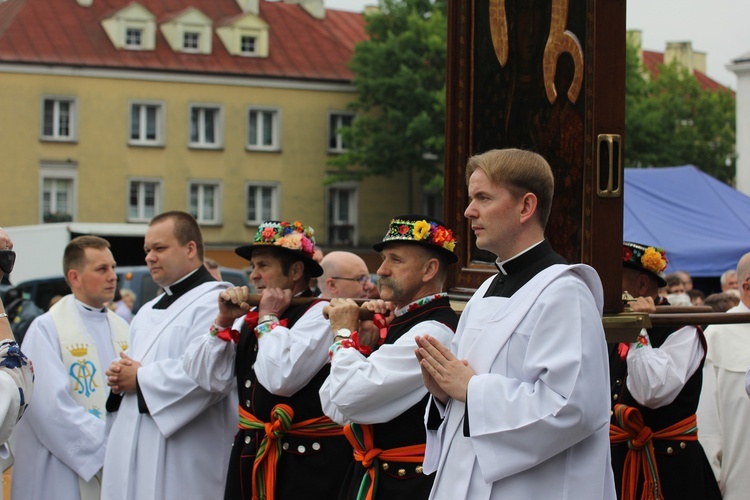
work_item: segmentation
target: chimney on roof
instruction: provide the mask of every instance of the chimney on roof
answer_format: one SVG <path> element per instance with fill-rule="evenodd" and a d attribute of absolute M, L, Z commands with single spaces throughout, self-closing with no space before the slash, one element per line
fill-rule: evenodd
<path fill-rule="evenodd" d="M 326 12 L 323 0 L 282 0 L 288 4 L 295 4 L 299 5 L 313 17 L 313 18 L 323 20 L 326 16 Z"/>
<path fill-rule="evenodd" d="M 381 13 L 380 9 L 378 5 L 366 5 L 365 4 L 363 13 L 365 16 L 369 16 L 376 15 Z"/>
<path fill-rule="evenodd" d="M 638 55 L 638 59 L 642 64 L 643 60 L 642 37 L 642 30 L 628 30 L 626 34 L 627 41 L 632 45 L 637 48 Z"/>
<path fill-rule="evenodd" d="M 85 7 L 89 7 L 93 4 L 93 0 L 76 0 L 77 3 L 81 6 Z"/>
<path fill-rule="evenodd" d="M 243 13 L 251 13 L 255 15 L 259 15 L 259 0 L 235 0 Z"/>
<path fill-rule="evenodd" d="M 680 66 L 688 70 L 688 72 L 698 71 L 704 74 L 706 73 L 706 52 L 693 51 L 692 44 L 689 40 L 685 42 L 667 42 L 664 57 L 664 64 L 670 64 L 674 61 Z"/>

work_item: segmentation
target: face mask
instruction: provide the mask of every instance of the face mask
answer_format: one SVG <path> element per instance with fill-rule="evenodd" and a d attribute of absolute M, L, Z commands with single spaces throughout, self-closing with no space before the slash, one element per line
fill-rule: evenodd
<path fill-rule="evenodd" d="M 0 270 L 7 275 L 11 273 L 14 267 L 16 256 L 15 252 L 11 250 L 0 250 Z"/>

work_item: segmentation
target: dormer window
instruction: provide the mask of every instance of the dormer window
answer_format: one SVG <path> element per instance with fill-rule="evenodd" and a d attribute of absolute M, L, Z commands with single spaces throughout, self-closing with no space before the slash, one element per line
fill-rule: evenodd
<path fill-rule="evenodd" d="M 183 50 L 193 52 L 198 51 L 199 47 L 200 34 L 199 32 L 195 32 L 185 31 L 183 37 Z"/>
<path fill-rule="evenodd" d="M 195 54 L 211 54 L 212 50 L 212 20 L 195 7 L 188 7 L 188 8 L 173 16 L 166 21 L 160 24 L 160 29 L 171 49 L 176 52 L 183 52 Z"/>
<path fill-rule="evenodd" d="M 119 50 L 154 50 L 156 29 L 155 16 L 140 4 L 134 2 L 126 7 L 116 12 L 112 16 L 101 21 L 102 26 L 113 45 Z"/>
<path fill-rule="evenodd" d="M 216 33 L 229 54 L 237 56 L 264 58 L 268 57 L 269 53 L 269 28 L 268 24 L 251 11 L 241 16 L 232 18 L 220 24 L 216 29 Z"/>
<path fill-rule="evenodd" d="M 257 37 L 246 35 L 241 36 L 241 47 L 240 47 L 242 55 L 255 55 L 256 51 Z"/>
<path fill-rule="evenodd" d="M 143 44 L 143 30 L 139 28 L 127 28 L 125 36 L 125 45 L 127 48 L 140 49 Z"/>

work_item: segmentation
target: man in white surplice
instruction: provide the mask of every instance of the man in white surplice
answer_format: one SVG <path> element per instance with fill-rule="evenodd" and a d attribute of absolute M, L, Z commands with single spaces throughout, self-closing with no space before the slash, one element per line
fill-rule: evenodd
<path fill-rule="evenodd" d="M 742 386 L 747 387 L 745 371 L 750 364 L 750 326 L 746 323 L 710 325 L 705 332 L 707 351 L 703 374 L 702 386 L 697 414 L 700 441 L 707 455 L 725 500 L 747 499 L 750 486 L 750 433 L 747 428 L 750 417 L 750 401 Z M 739 260 L 736 271 L 741 300 L 738 305 L 728 310 L 727 314 L 750 312 L 750 253 L 746 253 Z"/>
<path fill-rule="evenodd" d="M 175 211 L 161 214 L 150 222 L 145 238 L 146 262 L 153 279 L 165 292 L 140 308 L 130 326 L 130 347 L 120 360 L 111 364 L 107 373 L 112 392 L 124 395 L 119 402 L 110 396 L 107 410 L 117 410 L 110 434 L 104 464 L 102 499 L 201 499 L 218 498 L 223 490 L 229 453 L 237 423 L 236 398 L 225 392 L 211 392 L 201 389 L 183 370 L 184 351 L 192 340 L 205 333 L 218 313 L 218 294 L 230 284 L 215 281 L 203 265 L 203 241 L 198 224 L 189 213 Z"/>
<path fill-rule="evenodd" d="M 542 156 L 518 149 L 492 150 L 470 158 L 466 170 L 470 203 L 464 214 L 470 220 L 478 248 L 494 252 L 499 273 L 482 284 L 465 307 L 450 349 L 428 335 L 417 338 L 417 355 L 423 370 L 423 380 L 433 396 L 426 417 L 427 433 L 424 472 L 437 471 L 431 499 L 615 499 L 608 433 L 610 416 L 607 351 L 601 318 L 603 295 L 600 281 L 594 269 L 584 265 L 568 266 L 543 237 L 555 188 L 551 169 Z"/>
<path fill-rule="evenodd" d="M 72 240 L 64 251 L 63 272 L 73 294 L 62 298 L 46 313 L 35 319 L 25 335 L 22 348 L 35 362 L 35 400 L 17 426 L 14 445 L 15 461 L 13 468 L 12 497 L 17 499 L 44 500 L 52 498 L 64 500 L 99 499 L 100 475 L 104 460 L 106 440 L 106 414 L 104 410 L 108 392 L 104 373 L 109 363 L 127 346 L 128 324 L 104 305 L 114 298 L 117 280 L 114 260 L 107 241 L 95 236 L 82 236 Z"/>

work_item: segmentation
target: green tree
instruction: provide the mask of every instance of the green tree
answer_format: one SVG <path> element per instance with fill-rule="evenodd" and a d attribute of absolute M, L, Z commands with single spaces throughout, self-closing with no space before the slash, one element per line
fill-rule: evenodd
<path fill-rule="evenodd" d="M 691 164 L 720 180 L 733 185 L 735 174 L 735 98 L 729 90 L 704 90 L 694 76 L 675 63 L 660 66 L 658 77 L 651 79 L 638 58 L 638 48 L 628 42 L 626 58 L 626 148 L 625 167 L 655 167 Z"/>
<path fill-rule="evenodd" d="M 330 178 L 329 182 L 345 179 L 359 179 L 372 175 L 386 175 L 406 171 L 418 173 L 426 183 L 440 171 L 443 157 L 445 116 L 445 84 L 447 41 L 446 0 L 379 0 L 379 13 L 366 16 L 366 28 L 370 39 L 356 45 L 351 65 L 355 76 L 354 83 L 359 95 L 350 108 L 357 112 L 357 118 L 350 127 L 340 129 L 347 151 L 329 160 L 329 165 L 337 167 L 338 173 Z"/>

